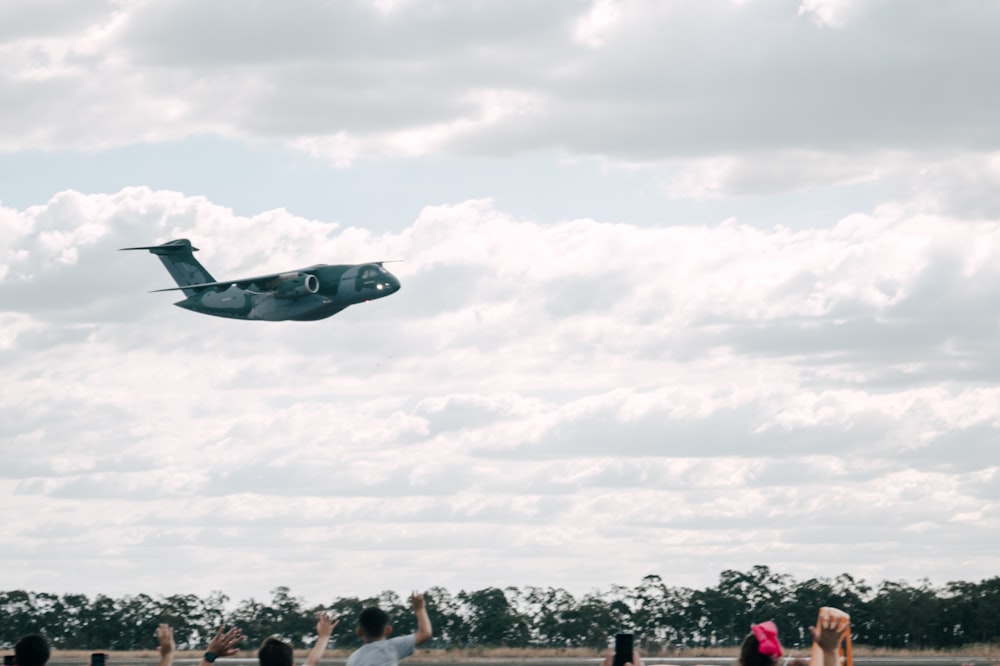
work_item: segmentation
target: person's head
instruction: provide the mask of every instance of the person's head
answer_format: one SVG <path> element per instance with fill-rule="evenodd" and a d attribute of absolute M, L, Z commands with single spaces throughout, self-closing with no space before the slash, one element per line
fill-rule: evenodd
<path fill-rule="evenodd" d="M 260 666 L 293 666 L 294 658 L 292 646 L 276 637 L 268 637 L 262 644 L 258 652 L 258 658 Z"/>
<path fill-rule="evenodd" d="M 778 639 L 776 626 L 773 622 L 769 621 L 759 624 L 752 625 L 750 634 L 746 637 L 741 645 L 739 662 L 741 666 L 775 666 L 782 654 L 782 648 Z"/>
<path fill-rule="evenodd" d="M 359 617 L 357 631 L 359 637 L 366 642 L 387 638 L 392 633 L 392 628 L 389 624 L 389 619 L 386 612 L 376 607 L 368 607 L 363 609 Z"/>
<path fill-rule="evenodd" d="M 21 638 L 15 645 L 15 663 L 19 666 L 43 666 L 48 662 L 50 655 L 50 648 L 45 638 L 38 634 L 30 634 Z"/>

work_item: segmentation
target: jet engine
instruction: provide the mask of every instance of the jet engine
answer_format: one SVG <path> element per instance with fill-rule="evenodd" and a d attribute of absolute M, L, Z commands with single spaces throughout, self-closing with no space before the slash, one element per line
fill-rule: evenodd
<path fill-rule="evenodd" d="M 317 293 L 319 289 L 319 281 L 315 275 L 307 273 L 292 273 L 279 276 L 280 280 L 277 284 L 274 290 L 274 295 L 279 298 L 296 298 Z"/>

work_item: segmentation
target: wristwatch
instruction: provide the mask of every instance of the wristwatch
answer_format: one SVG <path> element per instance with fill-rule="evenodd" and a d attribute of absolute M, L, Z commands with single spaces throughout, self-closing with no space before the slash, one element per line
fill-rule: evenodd
<path fill-rule="evenodd" d="M 204 660 L 209 663 L 211 663 L 215 662 L 217 658 L 215 654 L 207 650 L 204 654 Z"/>

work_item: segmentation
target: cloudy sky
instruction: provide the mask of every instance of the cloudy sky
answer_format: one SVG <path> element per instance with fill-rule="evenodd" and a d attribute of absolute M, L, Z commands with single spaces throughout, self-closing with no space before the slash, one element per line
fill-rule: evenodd
<path fill-rule="evenodd" d="M 1000 5 L 972 0 L 316 0 L 40 0 L 0 3 L 0 452 L 0 522 L 4 527 L 0 589 L 121 594 L 224 591 L 238 600 L 285 584 L 310 601 L 428 587 L 561 586 L 577 594 L 658 573 L 671 585 L 712 586 L 721 570 L 763 564 L 800 578 L 848 573 L 870 580 L 976 580 L 998 574 L 1000 545 L 1000 84 Z M 170 277 L 154 257 L 115 249 L 185 237 L 202 249 L 197 256 L 217 278 L 235 278 L 315 264 L 394 259 L 401 292 L 318 322 L 244 322 L 205 317 L 175 307 Z"/>

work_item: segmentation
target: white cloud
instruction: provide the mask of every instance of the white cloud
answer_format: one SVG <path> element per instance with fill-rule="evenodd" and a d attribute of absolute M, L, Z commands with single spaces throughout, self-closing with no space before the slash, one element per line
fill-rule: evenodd
<path fill-rule="evenodd" d="M 530 114 L 535 103 L 532 95 L 516 91 L 490 90 L 474 90 L 464 95 L 460 104 L 473 106 L 472 115 L 451 120 L 382 134 L 353 136 L 341 131 L 333 135 L 307 137 L 294 140 L 292 146 L 313 156 L 329 161 L 339 168 L 348 168 L 359 158 L 394 157 L 411 157 L 433 153 L 457 137 L 477 132 L 496 125 L 508 117 Z"/>
<path fill-rule="evenodd" d="M 593 0 L 590 10 L 587 14 L 577 20 L 574 31 L 574 38 L 578 41 L 593 48 L 597 48 L 603 45 L 605 41 L 604 35 L 615 26 L 621 17 L 622 9 L 622 0 Z"/>
<path fill-rule="evenodd" d="M 799 15 L 809 15 L 821 25 L 834 28 L 843 27 L 853 13 L 857 11 L 859 3 L 855 0 L 802 0 L 799 9 Z"/>
<path fill-rule="evenodd" d="M 75 30 L 37 34 L 27 23 L 0 44 L 0 58 L 9 65 L 0 79 L 0 94 L 14 102 L 1 119 L 0 149 L 92 148 L 211 135 L 248 140 L 281 140 L 346 164 L 360 155 L 466 154 L 508 154 L 545 148 L 634 162 L 720 157 L 799 153 L 834 161 L 841 172 L 857 152 L 987 150 L 996 144 L 993 91 L 980 83 L 988 78 L 996 15 L 980 6 L 894 0 L 859 13 L 854 2 L 806 0 L 798 6 L 716 0 L 701 3 L 593 2 L 581 9 L 579 2 L 491 3 L 475 8 L 465 3 L 318 3 L 299 0 L 291 5 L 237 11 L 230 2 L 158 4 L 135 0 L 82 12 Z M 825 33 L 800 13 L 839 29 Z M 967 48 L 952 48 L 959 33 Z"/>
<path fill-rule="evenodd" d="M 382 232 L 293 215 L 285 207 L 244 216 L 207 198 L 138 185 L 111 194 L 54 193 L 46 204 L 0 208 L 0 519 L 8 530 L 0 586 L 111 593 L 225 590 L 233 596 L 260 594 L 277 584 L 347 594 L 430 586 L 555 585 L 577 590 L 668 572 L 672 584 L 707 585 L 718 570 L 761 563 L 802 576 L 848 572 L 873 579 L 932 576 L 936 581 L 993 575 L 1000 559 L 982 556 L 999 524 L 1000 198 L 994 91 L 990 79 L 998 14 L 979 2 L 801 0 L 428 2 L 423 0 L 302 1 L 238 9 L 231 2 L 43 2 L 0 6 L 0 149 L 27 162 L 54 150 L 46 159 L 58 171 L 60 153 L 193 138 L 194 151 L 211 149 L 210 136 L 251 146 L 285 145 L 343 169 L 361 165 L 385 176 L 377 196 L 394 197 L 399 173 L 378 167 L 405 158 L 417 170 L 443 156 L 502 162 L 518 185 L 490 200 L 491 188 L 425 206 L 412 221 Z M 188 236 L 201 248 L 199 259 L 220 278 L 336 262 L 405 259 L 391 266 L 404 289 L 393 296 L 305 325 L 221 321 L 173 308 L 169 275 L 148 255 L 115 250 Z M 510 213 L 509 190 L 536 199 L 581 186 L 571 179 L 521 177 L 517 155 L 540 152 L 593 161 L 671 204 L 670 224 L 640 210 L 641 225 L 613 224 L 589 211 L 547 223 Z M 749 224 L 797 197 L 808 207 L 842 197 L 820 224 Z M 438 167 L 434 176 L 461 182 L 465 174 Z"/>
<path fill-rule="evenodd" d="M 667 197 L 680 200 L 714 201 L 729 200 L 735 197 L 763 199 L 772 196 L 792 192 L 815 192 L 825 188 L 837 188 L 847 198 L 866 188 L 884 198 L 883 209 L 899 208 L 973 220 L 993 219 L 1000 215 L 1000 199 L 995 195 L 1000 181 L 1000 153 L 961 150 L 943 155 L 926 155 L 913 151 L 896 151 L 873 153 L 794 151 L 757 154 L 742 156 L 734 154 L 665 163 L 656 168 L 662 173 L 660 189 Z"/>
<path fill-rule="evenodd" d="M 292 144 L 295 148 L 313 156 L 327 160 L 339 168 L 348 168 L 360 157 L 364 154 L 365 147 L 362 141 L 342 131 L 328 136 L 311 137 L 296 139 Z"/>
<path fill-rule="evenodd" d="M 865 156 L 802 151 L 785 153 L 770 153 L 746 157 L 728 156 L 704 158 L 679 164 L 680 173 L 673 175 L 664 183 L 663 192 L 669 196 L 679 198 L 706 199 L 752 195 L 767 195 L 803 189 L 809 187 L 852 184 L 876 181 L 888 172 L 901 174 L 905 158 L 893 155 Z"/>
<path fill-rule="evenodd" d="M 578 589 L 634 580 L 671 562 L 680 584 L 705 584 L 721 568 L 765 562 L 782 571 L 900 578 L 922 567 L 945 578 L 986 576 L 998 562 L 981 558 L 983 534 L 996 533 L 995 458 L 998 357 L 995 289 L 999 226 L 891 208 L 851 216 L 826 229 L 752 228 L 732 221 L 705 227 L 639 227 L 582 219 L 548 225 L 512 216 L 487 199 L 427 207 L 404 229 L 380 234 L 271 211 L 244 218 L 204 198 L 132 187 L 110 196 L 64 192 L 29 210 L 4 209 L 1 353 L 8 390 L 0 401 L 0 435 L 6 444 L 1 516 L 15 546 L 4 552 L 9 587 L 42 580 L 53 589 L 123 593 L 220 589 L 243 596 L 284 583 L 309 596 L 320 584 L 345 594 L 412 585 L 414 575 L 448 587 L 542 584 Z M 169 295 L 144 293 L 170 281 L 154 257 L 114 249 L 181 236 L 194 240 L 203 263 L 221 278 L 325 262 L 400 256 L 401 293 L 309 324 L 234 322 L 171 308 Z M 380 577 L 327 567 L 329 559 L 383 563 Z M 65 573 L 61 564 L 83 550 L 102 556 Z M 616 569 L 573 554 L 616 551 Z M 926 542 L 927 528 L 948 532 L 948 550 Z M 828 555 L 833 542 L 851 541 L 854 559 Z M 362 529 L 375 518 L 385 529 L 377 536 Z M 455 548 L 467 554 L 462 567 L 453 567 Z M 145 558 L 150 549 L 179 557 Z"/>

